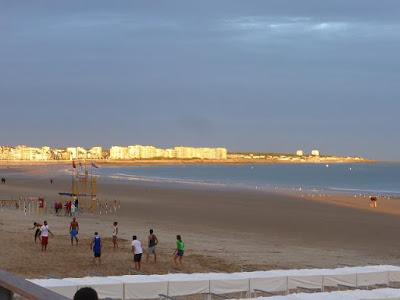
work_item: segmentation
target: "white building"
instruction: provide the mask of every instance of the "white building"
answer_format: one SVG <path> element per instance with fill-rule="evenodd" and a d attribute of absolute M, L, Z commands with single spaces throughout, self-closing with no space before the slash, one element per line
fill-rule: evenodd
<path fill-rule="evenodd" d="M 314 156 L 320 156 L 320 154 L 319 150 L 315 150 L 315 149 L 311 151 L 311 155 Z"/>
<path fill-rule="evenodd" d="M 128 151 L 128 147 L 114 146 L 113 145 L 110 149 L 110 159 L 117 160 L 124 160 L 129 159 Z"/>
<path fill-rule="evenodd" d="M 96 147 L 92 147 L 87 153 L 87 158 L 92 159 L 102 159 L 103 154 L 102 147 L 98 146 Z"/>
<path fill-rule="evenodd" d="M 296 153 L 297 156 L 304 156 L 304 151 L 302 150 L 297 150 Z"/>
<path fill-rule="evenodd" d="M 72 160 L 77 159 L 77 148 L 75 147 L 68 147 L 66 150 L 69 155 L 69 159 Z"/>

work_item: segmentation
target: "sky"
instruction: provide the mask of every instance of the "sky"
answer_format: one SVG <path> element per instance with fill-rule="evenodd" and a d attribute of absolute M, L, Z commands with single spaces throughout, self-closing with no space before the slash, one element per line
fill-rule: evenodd
<path fill-rule="evenodd" d="M 246 1 L 225 0 L 179 1 L 105 1 L 97 0 L 75 1 L 0 1 L 0 145 L 63 146 L 103 146 L 140 144 L 167 147 L 176 145 L 199 146 L 223 146 L 233 151 L 293 152 L 299 149 L 320 149 L 321 153 L 344 155 L 358 155 L 373 159 L 400 160 L 400 87 L 400 1 L 341 0 L 321 1 L 258 0 Z"/>

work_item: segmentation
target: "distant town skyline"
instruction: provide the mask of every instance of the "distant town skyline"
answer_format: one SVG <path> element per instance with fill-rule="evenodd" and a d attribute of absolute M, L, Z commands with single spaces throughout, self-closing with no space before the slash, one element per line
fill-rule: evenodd
<path fill-rule="evenodd" d="M 345 0 L 326 1 L 308 0 L 234 1 L 120 1 L 116 3 L 98 0 L 55 3 L 49 0 L 28 3 L 0 1 L 0 145 L 19 145 L 61 147 L 80 145 L 84 147 L 140 144 L 166 148 L 176 145 L 199 147 L 226 147 L 230 151 L 279 152 L 294 153 L 298 148 L 308 152 L 317 148 L 323 153 L 358 156 L 375 159 L 400 161 L 399 121 L 400 101 L 399 79 L 400 69 L 400 5 L 399 1 Z"/>

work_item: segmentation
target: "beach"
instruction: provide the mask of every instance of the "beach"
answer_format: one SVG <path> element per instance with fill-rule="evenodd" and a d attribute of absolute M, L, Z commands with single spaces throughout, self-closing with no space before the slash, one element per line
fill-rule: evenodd
<path fill-rule="evenodd" d="M 192 272 L 256 270 L 349 266 L 376 264 L 397 264 L 400 258 L 400 242 L 396 239 L 400 221 L 400 200 L 380 199 L 378 209 L 370 209 L 368 198 L 339 195 L 308 195 L 304 193 L 285 193 L 233 188 L 223 188 L 215 186 L 198 186 L 132 182 L 105 181 L 98 185 L 98 197 L 110 202 L 117 200 L 122 207 L 114 214 L 83 214 L 79 216 L 81 244 L 77 247 L 71 247 L 68 232 L 70 217 L 32 214 L 26 216 L 19 210 L 4 208 L 0 213 L 0 263 L 4 269 L 30 278 L 55 276 L 62 277 L 91 275 L 128 274 L 131 265 L 130 243 L 132 235 L 136 234 L 145 245 L 149 228 L 153 228 L 160 241 L 160 260 L 156 265 L 143 262 L 143 272 L 147 274 L 158 274 L 172 272 Z M 0 199 L 16 199 L 20 196 L 42 196 L 49 202 L 60 200 L 57 192 L 70 190 L 70 180 L 66 177 L 56 177 L 52 185 L 46 176 L 36 175 L 37 168 L 18 168 L 19 175 L 8 175 L 6 184 L 0 186 Z M 41 253 L 39 246 L 33 244 L 33 230 L 28 230 L 34 221 L 42 222 L 45 218 L 56 237 L 50 239 L 48 253 Z M 89 243 L 94 231 L 98 231 L 104 240 L 103 266 L 93 267 Z M 183 268 L 177 268 L 171 263 L 176 234 L 181 234 L 187 249 Z M 121 248 L 114 252 L 111 241 L 112 225 L 113 220 L 119 221 Z M 15 173 L 15 168 L 2 169 L 2 174 Z"/>

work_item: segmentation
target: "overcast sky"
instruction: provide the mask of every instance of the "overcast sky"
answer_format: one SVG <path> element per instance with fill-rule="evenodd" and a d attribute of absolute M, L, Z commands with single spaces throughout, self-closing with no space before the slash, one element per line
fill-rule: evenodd
<path fill-rule="evenodd" d="M 374 158 L 400 161 L 400 2 L 396 0 L 270 1 L 204 1 L 28 1 L 0 1 L 0 145 L 32 145 L 69 146 L 150 144 L 163 147 L 174 145 L 224 146 L 231 150 L 281 152 L 319 148 L 323 153 L 359 155 Z"/>

